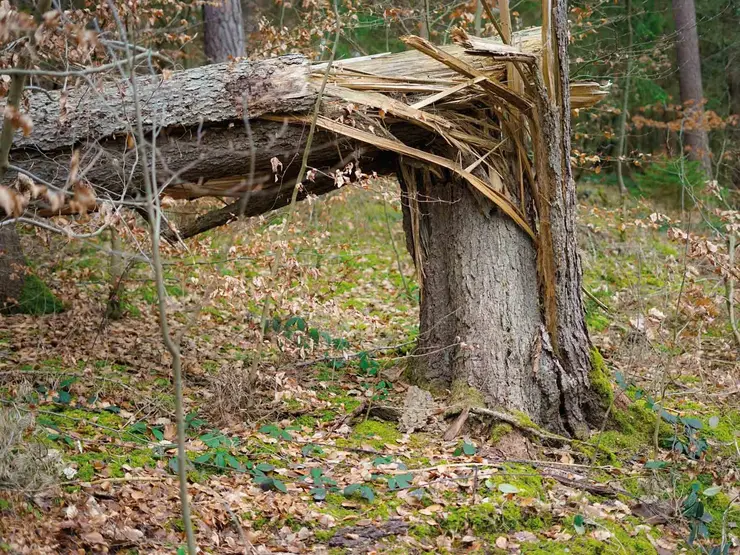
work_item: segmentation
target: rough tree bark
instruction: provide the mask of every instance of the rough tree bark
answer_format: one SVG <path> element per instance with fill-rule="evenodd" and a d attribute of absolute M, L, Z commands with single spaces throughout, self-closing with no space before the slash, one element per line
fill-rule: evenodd
<path fill-rule="evenodd" d="M 673 13 L 676 30 L 676 38 L 675 42 L 679 75 L 679 81 L 681 101 L 684 106 L 685 120 L 683 132 L 683 145 L 690 159 L 699 161 L 707 176 L 712 176 L 712 168 L 707 130 L 703 125 L 703 90 L 701 70 L 701 62 L 694 0 L 672 0 Z"/>
<path fill-rule="evenodd" d="M 591 366 L 590 347 L 581 295 L 582 272 L 576 242 L 576 195 L 569 161 L 570 145 L 570 107 L 567 59 L 567 13 L 565 0 L 557 0 L 553 6 L 556 90 L 557 98 L 549 100 L 540 82 L 537 118 L 541 131 L 537 150 L 537 185 L 541 198 L 535 199 L 541 223 L 539 247 L 513 222 L 447 174 L 402 163 L 399 173 L 405 198 L 405 227 L 412 240 L 406 241 L 419 267 L 422 288 L 418 359 L 414 374 L 430 385 L 468 394 L 470 388 L 481 392 L 487 405 L 522 411 L 537 423 L 557 432 L 584 437 L 590 427 L 601 425 L 605 407 L 590 385 Z"/>
<path fill-rule="evenodd" d="M 245 41 L 241 0 L 211 0 L 204 4 L 204 48 L 206 57 L 210 63 L 227 61 L 231 57 L 237 58 L 245 55 Z"/>

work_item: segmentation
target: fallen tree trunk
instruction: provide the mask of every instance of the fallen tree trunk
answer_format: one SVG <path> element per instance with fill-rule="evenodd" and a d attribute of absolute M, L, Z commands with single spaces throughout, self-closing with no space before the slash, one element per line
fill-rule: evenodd
<path fill-rule="evenodd" d="M 73 176 L 91 184 L 99 200 L 135 203 L 143 191 L 142 167 L 134 143 L 134 116 L 138 104 L 143 125 L 154 148 L 157 182 L 164 194 L 179 200 L 211 196 L 239 198 L 246 194 L 251 201 L 241 204 L 241 212 L 249 217 L 284 205 L 293 188 L 307 134 L 306 121 L 296 127 L 294 117 L 308 112 L 317 100 L 320 80 L 326 65 L 313 65 L 299 55 L 255 62 L 244 61 L 210 65 L 165 76 L 138 76 L 135 89 L 129 81 L 95 83 L 90 75 L 80 76 L 75 88 L 62 92 L 34 93 L 27 96 L 28 115 L 35 125 L 28 137 L 17 132 L 10 157 L 13 164 L 41 181 L 66 192 L 69 199 L 74 195 L 69 177 L 73 151 L 80 153 Z M 354 59 L 335 63 L 321 113 L 336 120 L 356 112 L 374 93 L 381 118 L 370 132 L 385 137 L 401 137 L 405 144 L 413 146 L 430 143 L 439 124 L 432 112 L 405 110 L 401 117 L 382 113 L 389 95 L 429 99 L 427 106 L 436 108 L 447 106 L 463 112 L 486 94 L 482 88 L 468 86 L 457 72 L 416 50 L 397 54 Z M 316 169 L 315 182 L 304 182 L 300 197 L 332 191 L 340 173 L 351 161 L 355 164 L 347 176 L 356 178 L 357 162 L 364 174 L 394 172 L 395 156 L 384 150 L 323 131 L 316 136 L 308 164 Z M 516 39 L 527 55 L 499 44 L 500 58 L 482 56 L 457 45 L 444 49 L 497 80 L 506 78 L 505 60 L 535 59 L 541 50 L 538 29 L 518 33 Z M 236 204 L 208 216 L 182 233 L 185 238 L 227 222 L 236 217 Z M 600 91 L 591 84 L 578 90 L 585 103 L 599 98 Z M 30 207 L 45 217 L 55 212 L 39 201 Z M 477 138 L 455 128 L 451 135 L 463 141 Z M 3 183 L 11 183 L 17 172 L 9 171 Z M 456 85 L 461 90 L 447 94 Z M 444 95 L 434 104 L 434 96 Z M 262 118 L 271 113 L 272 121 Z"/>

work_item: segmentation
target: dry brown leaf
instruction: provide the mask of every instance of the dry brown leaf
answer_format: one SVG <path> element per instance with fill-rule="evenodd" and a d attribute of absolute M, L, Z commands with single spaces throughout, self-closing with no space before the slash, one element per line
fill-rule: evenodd
<path fill-rule="evenodd" d="M 94 190 L 89 185 L 77 182 L 74 187 L 74 198 L 69 202 L 71 210 L 82 215 L 96 208 L 96 198 Z"/>
<path fill-rule="evenodd" d="M 28 136 L 31 134 L 33 127 L 32 121 L 28 115 L 21 112 L 16 108 L 12 106 L 6 106 L 4 113 L 5 119 L 10 122 L 14 129 L 22 129 L 24 136 Z"/>

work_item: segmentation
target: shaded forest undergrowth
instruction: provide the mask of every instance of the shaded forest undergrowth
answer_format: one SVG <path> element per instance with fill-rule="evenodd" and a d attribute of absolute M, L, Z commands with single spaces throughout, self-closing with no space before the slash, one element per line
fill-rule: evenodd
<path fill-rule="evenodd" d="M 519 427 L 472 415 L 461 436 L 444 442 L 446 397 L 420 431 L 406 432 L 382 407 L 402 407 L 410 386 L 404 378 L 418 328 L 418 287 L 405 245 L 396 188 L 392 182 L 377 181 L 367 190 L 343 190 L 329 198 L 300 206 L 290 230 L 284 228 L 278 215 L 236 226 L 239 232 L 217 230 L 189 242 L 186 249 L 167 248 L 168 311 L 184 352 L 191 494 L 200 548 L 216 553 L 273 552 L 423 552 L 620 553 L 729 552 L 737 548 L 740 517 L 738 362 L 724 306 L 722 283 L 700 259 L 686 259 L 682 243 L 669 239 L 669 229 L 684 225 L 676 211 L 633 200 L 622 231 L 622 210 L 597 186 L 579 210 L 588 319 L 594 345 L 595 384 L 611 403 L 611 419 L 586 442 L 533 441 L 532 424 L 522 417 Z M 0 548 L 9 552 L 58 553 L 77 549 L 129 553 L 171 553 L 184 543 L 177 494 L 172 391 L 169 362 L 157 325 L 155 288 L 144 257 L 126 258 L 121 320 L 107 320 L 109 244 L 103 241 L 82 243 L 41 236 L 23 238 L 35 270 L 67 309 L 61 314 L 5 316 L 0 321 L 0 430 L 0 481 L 6 485 L 34 483 L 35 494 L 0 493 Z M 147 242 L 145 228 L 132 219 L 122 237 L 128 254 Z M 267 296 L 273 301 L 264 341 L 260 342 L 260 324 Z M 282 250 L 280 267 L 272 272 L 275 248 Z M 43 290 L 38 302 L 52 302 Z"/>

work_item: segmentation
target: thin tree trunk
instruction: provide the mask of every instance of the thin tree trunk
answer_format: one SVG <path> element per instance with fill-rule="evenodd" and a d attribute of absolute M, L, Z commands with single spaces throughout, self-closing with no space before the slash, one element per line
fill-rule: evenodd
<path fill-rule="evenodd" d="M 730 55 L 726 69 L 727 83 L 729 99 L 729 108 L 730 114 L 740 118 L 740 51 Z M 740 189 L 740 161 L 736 159 L 730 163 L 730 181 L 735 187 Z M 735 126 L 728 126 L 727 132 L 731 139 L 740 143 L 740 125 Z"/>
<path fill-rule="evenodd" d="M 10 309 L 20 301 L 26 274 L 26 264 L 21 247 L 20 238 L 15 228 L 10 226 L 2 226 L 0 230 L 0 311 Z"/>
<path fill-rule="evenodd" d="M 482 32 L 482 17 L 483 9 L 482 0 L 477 0 L 476 5 L 475 17 L 474 22 L 475 35 L 480 37 Z"/>
<path fill-rule="evenodd" d="M 422 7 L 423 12 L 421 16 L 420 36 L 428 40 L 431 36 L 430 13 L 430 5 L 429 0 L 423 0 Z"/>
<path fill-rule="evenodd" d="M 628 192 L 624 182 L 623 171 L 623 160 L 627 136 L 627 118 L 629 107 L 629 100 L 631 80 L 632 65 L 633 33 L 631 15 L 631 0 L 626 0 L 626 17 L 628 29 L 628 41 L 627 58 L 623 88 L 623 100 L 622 111 L 620 115 L 619 131 L 620 133 L 616 156 L 617 160 L 617 177 L 621 195 L 624 202 Z"/>
<path fill-rule="evenodd" d="M 673 13 L 676 30 L 676 48 L 681 100 L 684 107 L 684 119 L 683 146 L 688 155 L 689 159 L 699 161 L 707 176 L 712 176 L 712 170 L 707 130 L 705 126 L 703 115 L 703 91 L 701 69 L 701 63 L 694 0 L 673 0 Z"/>
<path fill-rule="evenodd" d="M 204 48 L 206 57 L 210 63 L 227 61 L 231 57 L 239 57 L 244 56 L 245 48 L 244 28 L 242 18 L 242 9 L 240 0 L 212 0 L 204 5 Z"/>
<path fill-rule="evenodd" d="M 109 262 L 109 273 L 110 289 L 106 315 L 110 320 L 119 320 L 123 315 L 121 293 L 123 290 L 122 282 L 124 273 L 121 238 L 115 226 L 110 226 L 110 244 L 111 250 Z"/>

